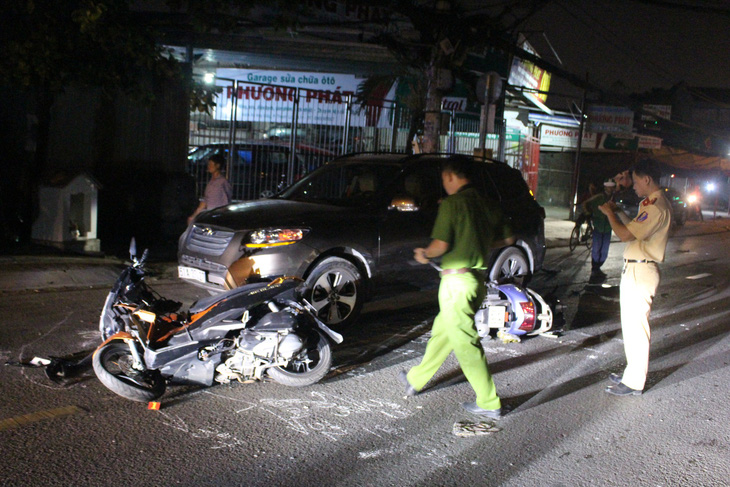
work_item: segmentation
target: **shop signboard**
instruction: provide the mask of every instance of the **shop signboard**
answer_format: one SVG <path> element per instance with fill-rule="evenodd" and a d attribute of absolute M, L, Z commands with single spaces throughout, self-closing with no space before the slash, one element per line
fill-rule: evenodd
<path fill-rule="evenodd" d="M 616 106 L 605 106 L 593 105 L 588 107 L 587 112 L 588 117 L 587 122 L 587 129 L 592 132 L 614 133 L 631 134 L 633 127 L 634 112 L 627 108 Z"/>
<path fill-rule="evenodd" d="M 645 135 L 638 135 L 638 149 L 660 149 L 662 146 L 662 139 L 658 137 L 649 136 Z"/>
<path fill-rule="evenodd" d="M 579 132 L 579 128 L 574 128 L 554 126 L 546 124 L 540 124 L 540 142 L 541 146 L 554 146 L 568 148 L 577 148 Z M 596 145 L 596 133 L 584 131 L 582 142 L 582 147 L 587 148 L 594 148 Z"/>
<path fill-rule="evenodd" d="M 545 70 L 528 61 L 515 57 L 513 63 L 508 81 L 510 85 L 522 87 L 536 91 L 524 91 L 523 95 L 537 106 L 542 108 L 547 99 L 547 93 L 549 90 L 551 78 L 551 74 Z M 536 52 L 526 40 L 522 39 L 523 41 L 520 47 L 526 51 L 537 56 Z"/>
<path fill-rule="evenodd" d="M 447 111 L 462 112 L 466 112 L 468 107 L 467 103 L 467 99 L 464 97 L 456 97 L 446 96 L 442 98 L 442 110 Z"/>
<path fill-rule="evenodd" d="M 639 138 L 630 134 L 624 137 L 609 133 L 602 133 L 598 135 L 598 142 L 596 148 L 599 149 L 609 150 L 628 151 L 638 149 Z"/>
<path fill-rule="evenodd" d="M 298 118 L 311 124 L 332 125 L 342 125 L 345 120 L 348 104 L 363 79 L 350 74 L 220 68 L 216 72 L 216 84 L 222 91 L 217 97 L 213 117 L 220 120 L 231 120 L 234 106 L 236 110 L 236 119 L 245 121 L 290 123 L 293 115 L 295 97 L 299 94 Z M 350 126 L 388 125 L 388 118 L 381 115 L 373 124 L 372 113 L 352 107 Z M 392 91 L 386 97 L 392 100 Z M 235 86 L 233 80 L 237 80 Z"/>
<path fill-rule="evenodd" d="M 657 118 L 667 119 L 671 119 L 672 105 L 667 105 L 645 104 L 642 107 L 642 113 L 641 117 L 642 121 L 650 121 L 657 120 Z"/>

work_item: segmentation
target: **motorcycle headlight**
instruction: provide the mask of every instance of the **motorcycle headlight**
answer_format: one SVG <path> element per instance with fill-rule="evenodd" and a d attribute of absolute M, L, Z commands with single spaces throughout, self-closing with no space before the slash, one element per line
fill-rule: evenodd
<path fill-rule="evenodd" d="M 301 228 L 286 228 L 284 229 L 262 229 L 251 232 L 248 237 L 244 245 L 248 248 L 260 248 L 294 244 L 308 234 L 309 229 Z"/>

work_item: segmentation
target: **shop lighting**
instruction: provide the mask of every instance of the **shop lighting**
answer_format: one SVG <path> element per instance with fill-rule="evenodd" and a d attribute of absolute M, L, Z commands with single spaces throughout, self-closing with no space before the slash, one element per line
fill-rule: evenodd
<path fill-rule="evenodd" d="M 215 73 L 210 72 L 206 72 L 203 79 L 205 84 L 213 84 L 215 81 Z"/>
<path fill-rule="evenodd" d="M 711 182 L 708 182 L 706 185 L 706 190 L 709 192 L 714 192 L 715 188 L 715 183 Z"/>

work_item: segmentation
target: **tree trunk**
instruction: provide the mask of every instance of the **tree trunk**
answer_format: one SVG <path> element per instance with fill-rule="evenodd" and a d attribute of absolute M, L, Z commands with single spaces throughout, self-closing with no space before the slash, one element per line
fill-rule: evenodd
<path fill-rule="evenodd" d="M 428 79 L 428 85 L 426 97 L 426 105 L 422 145 L 422 151 L 425 153 L 432 153 L 439 152 L 440 148 L 439 140 L 441 120 L 441 112 L 442 90 L 439 89 L 439 69 L 433 66 L 427 73 Z"/>

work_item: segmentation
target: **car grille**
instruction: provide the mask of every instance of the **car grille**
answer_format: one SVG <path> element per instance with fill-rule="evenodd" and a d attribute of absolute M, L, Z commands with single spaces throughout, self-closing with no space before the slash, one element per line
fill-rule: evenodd
<path fill-rule="evenodd" d="M 183 265 L 196 268 L 207 271 L 221 274 L 225 274 L 227 270 L 226 266 L 190 256 L 186 255 L 181 255 L 179 262 L 182 266 Z"/>
<path fill-rule="evenodd" d="M 200 253 L 205 255 L 220 256 L 228 246 L 234 235 L 233 232 L 214 230 L 209 227 L 194 225 L 188 239 L 188 250 Z"/>

